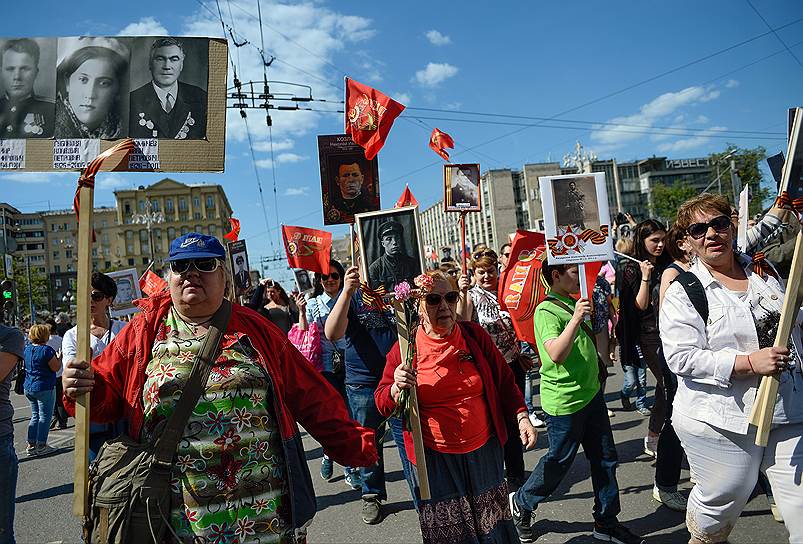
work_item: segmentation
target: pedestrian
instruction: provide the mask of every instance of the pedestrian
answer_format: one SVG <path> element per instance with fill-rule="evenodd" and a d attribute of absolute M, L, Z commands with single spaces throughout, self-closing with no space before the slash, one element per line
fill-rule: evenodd
<path fill-rule="evenodd" d="M 297 306 L 291 301 L 283 287 L 277 282 L 269 278 L 265 278 L 260 281 L 247 306 L 259 313 L 276 325 L 287 334 L 295 323 L 299 323 L 299 311 Z"/>
<path fill-rule="evenodd" d="M 90 312 L 91 321 L 90 332 L 90 346 L 93 359 L 99 356 L 124 327 L 126 322 L 111 319 L 109 309 L 117 294 L 117 286 L 114 280 L 108 276 L 96 271 L 91 275 Z M 94 460 L 103 443 L 114 438 L 123 432 L 125 423 L 120 421 L 110 423 L 91 423 L 89 431 L 89 457 L 90 461 Z M 64 366 L 77 359 L 77 337 L 78 331 L 76 326 L 66 331 L 63 338 L 62 347 L 62 357 Z M 62 372 L 62 386 L 65 387 Z"/>
<path fill-rule="evenodd" d="M 687 232 L 687 241 L 695 258 L 689 268 L 693 281 L 675 282 L 667 289 L 660 313 L 661 338 L 668 366 L 678 377 L 678 387 L 673 406 L 672 420 L 697 481 L 689 496 L 686 520 L 692 544 L 725 542 L 755 487 L 759 471 L 764 471 L 770 481 L 791 542 L 803 542 L 803 489 L 800 485 L 800 467 L 803 463 L 803 378 L 800 355 L 802 351 L 800 324 L 803 314 L 798 313 L 792 336 L 787 345 L 774 347 L 784 296 L 784 288 L 773 268 L 766 261 L 752 259 L 732 250 L 735 231 L 730 219 L 730 205 L 722 195 L 703 194 L 685 202 L 678 210 L 677 225 Z M 755 401 L 761 376 L 774 376 L 780 381 L 767 446 L 755 445 L 756 429 L 748 420 Z"/>
<path fill-rule="evenodd" d="M 375 430 L 377 443 L 380 443 L 385 433 L 384 419 L 377 409 L 374 398 L 375 390 L 382 376 L 387 355 L 398 337 L 395 320 L 392 311 L 373 300 L 368 300 L 369 296 L 364 287 L 360 287 L 360 277 L 356 265 L 346 270 L 343 289 L 325 323 L 326 338 L 334 342 L 345 339 L 345 387 L 352 416 L 362 425 Z M 383 520 L 382 502 L 387 500 L 386 477 L 384 466 L 384 448 L 379 447 L 378 462 L 360 466 L 362 485 L 362 521 L 367 524 L 377 524 Z M 405 452 L 402 425 L 400 418 L 392 417 L 389 422 L 414 505 L 418 507 L 410 463 Z"/>
<path fill-rule="evenodd" d="M 602 267 L 595 280 L 595 284 L 592 293 L 592 299 L 594 310 L 592 316 L 592 327 L 598 352 L 606 367 L 611 367 L 613 364 L 610 357 L 611 337 L 611 321 L 616 322 L 616 311 L 613 305 L 611 285 L 605 276 L 606 270 Z M 608 416 L 612 418 L 615 414 L 612 410 L 607 409 Z M 604 395 L 605 384 L 603 382 L 602 387 Z"/>
<path fill-rule="evenodd" d="M 510 314 L 501 308 L 498 299 L 498 259 L 494 250 L 481 248 L 473 254 L 474 286 L 468 289 L 467 307 L 460 315 L 470 315 L 472 321 L 479 323 L 488 333 L 510 367 L 520 392 L 524 395 L 526 375 L 534 366 L 532 358 L 522 354 L 521 343 L 517 337 Z M 525 474 L 523 452 L 521 445 L 515 441 L 508 441 L 505 445 L 504 455 L 507 481 L 511 487 L 516 488 L 523 483 Z M 508 435 L 514 435 L 517 431 L 516 426 L 509 422 Z M 461 289 L 467 287 L 464 279 L 461 284 Z"/>
<path fill-rule="evenodd" d="M 25 395 L 30 404 L 32 414 L 28 425 L 26 453 L 29 456 L 45 455 L 56 451 L 47 442 L 55 401 L 55 393 L 56 371 L 61 368 L 61 362 L 53 348 L 47 345 L 50 334 L 49 325 L 38 324 L 32 326 L 29 331 L 29 339 L 31 343 L 26 345 L 24 354 L 25 368 L 25 376 L 24 387 Z"/>
<path fill-rule="evenodd" d="M 373 465 L 377 456 L 371 432 L 351 421 L 336 392 L 289 342 L 286 334 L 257 313 L 232 302 L 231 315 L 204 389 L 185 427 L 172 467 L 173 494 L 171 512 L 161 512 L 182 542 L 251 540 L 292 542 L 315 514 L 316 504 L 297 421 L 341 464 Z M 67 364 L 64 374 L 66 396 L 72 399 L 82 392 L 92 391 L 92 417 L 98 422 L 111 422 L 125 416 L 130 422 L 128 433 L 135 441 L 154 442 L 165 419 L 172 414 L 208 332 L 211 321 L 223 304 L 228 285 L 224 264 L 227 252 L 216 238 L 192 231 L 172 241 L 167 261 L 170 269 L 167 291 L 138 301 L 141 310 L 91 366 L 81 361 Z M 68 402 L 68 410 L 74 410 L 74 402 Z"/>
<path fill-rule="evenodd" d="M 537 432 L 530 423 L 523 397 L 506 362 L 488 334 L 477 323 L 456 321 L 459 293 L 455 279 L 439 271 L 426 273 L 432 287 L 425 288 L 417 306 L 421 322 L 415 333 L 416 365 L 414 372 L 402 358 L 398 341 L 388 355 L 382 379 L 375 392 L 375 400 L 380 412 L 386 416 L 394 412 L 401 391 L 416 386 L 431 498 L 420 505 L 419 518 L 424 543 L 436 544 L 507 544 L 516 540 L 516 534 L 506 502 L 507 486 L 504 480 L 503 447 L 507 441 L 515 441 L 529 449 L 535 446 Z M 405 425 L 404 442 L 408 457 L 415 464 L 415 452 L 409 426 Z M 518 429 L 515 435 L 508 435 L 509 422 Z"/>
<path fill-rule="evenodd" d="M 533 514 L 540 503 L 552 495 L 568 472 L 581 445 L 590 464 L 595 501 L 593 510 L 594 524 L 593 536 L 597 539 L 625 544 L 637 544 L 644 541 L 616 520 L 620 511 L 619 490 L 616 478 L 617 454 L 600 382 L 606 371 L 597 354 L 591 329 L 585 322 L 591 312 L 591 301 L 582 298 L 576 302 L 570 296 L 580 291 L 578 265 L 550 265 L 544 262 L 541 273 L 550 287 L 547 298 L 536 308 L 534 319 L 536 343 L 541 359 L 541 402 L 546 415 L 549 448 L 520 490 L 508 496 L 514 523 L 522 543 L 535 542 L 532 525 Z"/>
<path fill-rule="evenodd" d="M 324 333 L 326 320 L 340 295 L 342 291 L 345 272 L 341 262 L 334 260 L 330 260 L 330 274 L 315 273 L 313 295 L 306 305 L 306 318 L 309 323 L 316 323 L 321 333 L 321 355 L 323 367 L 322 375 L 338 391 L 348 411 L 348 400 L 345 387 L 345 373 L 344 362 L 346 343 L 344 338 L 334 341 L 327 339 Z M 345 484 L 354 489 L 362 489 L 362 483 L 359 467 L 344 467 Z M 325 451 L 321 462 L 320 475 L 323 480 L 331 480 L 333 473 L 333 461 Z"/>
<path fill-rule="evenodd" d="M 0 544 L 15 544 L 14 527 L 16 486 L 18 475 L 18 463 L 14 443 L 14 430 L 13 421 L 14 409 L 10 399 L 14 370 L 24 357 L 25 339 L 20 330 L 0 324 Z"/>
<path fill-rule="evenodd" d="M 63 392 L 61 380 L 61 376 L 63 371 L 63 363 L 56 372 L 55 403 L 53 417 L 50 428 L 52 430 L 57 427 L 64 430 L 67 426 L 68 416 L 63 405 Z M 49 319 L 46 323 L 50 329 L 50 334 L 47 343 L 55 352 L 60 361 L 62 360 L 62 349 L 63 337 L 57 334 L 57 324 L 54 319 Z"/>

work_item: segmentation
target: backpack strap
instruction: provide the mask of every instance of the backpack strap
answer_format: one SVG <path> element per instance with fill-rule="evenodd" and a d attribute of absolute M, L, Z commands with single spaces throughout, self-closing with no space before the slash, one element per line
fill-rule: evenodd
<path fill-rule="evenodd" d="M 709 311 L 707 298 L 703 287 L 700 281 L 695 274 L 689 271 L 684 271 L 676 277 L 673 281 L 679 283 L 683 288 L 692 304 L 705 323 L 708 321 Z"/>

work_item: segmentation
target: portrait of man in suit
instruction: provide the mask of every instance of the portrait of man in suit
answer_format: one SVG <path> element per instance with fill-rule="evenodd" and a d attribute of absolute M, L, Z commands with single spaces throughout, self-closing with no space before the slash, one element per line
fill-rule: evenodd
<path fill-rule="evenodd" d="M 157 38 L 151 45 L 149 57 L 149 69 L 152 80 L 130 93 L 130 113 L 129 136 L 133 138 L 191 139 L 203 139 L 206 135 L 207 107 L 207 92 L 199 87 L 182 81 L 181 77 L 187 55 L 184 44 L 175 37 Z"/>
<path fill-rule="evenodd" d="M 251 286 L 251 280 L 250 275 L 245 263 L 245 257 L 241 254 L 235 255 L 235 269 L 234 278 L 237 289 L 244 291 L 248 290 Z"/>

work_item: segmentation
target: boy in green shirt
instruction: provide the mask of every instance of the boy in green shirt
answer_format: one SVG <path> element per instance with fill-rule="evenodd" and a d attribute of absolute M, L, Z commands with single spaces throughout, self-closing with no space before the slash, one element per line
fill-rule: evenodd
<path fill-rule="evenodd" d="M 620 510 L 619 493 L 615 474 L 617 455 L 605 403 L 600 385 L 598 358 L 590 327 L 584 322 L 591 313 L 591 303 L 583 297 L 576 302 L 569 296 L 579 291 L 578 265 L 550 265 L 543 263 L 542 274 L 550 286 L 549 296 L 536 309 L 534 320 L 536 342 L 541 360 L 541 384 L 542 406 L 547 415 L 547 430 L 550 446 L 525 484 L 516 492 L 509 495 L 512 516 L 522 543 L 535 542 L 531 525 L 534 510 L 541 502 L 551 495 L 568 472 L 581 445 L 591 466 L 592 481 L 595 497 L 593 516 L 595 520 L 593 535 L 595 539 L 622 544 L 638 544 L 645 541 L 617 521 Z"/>

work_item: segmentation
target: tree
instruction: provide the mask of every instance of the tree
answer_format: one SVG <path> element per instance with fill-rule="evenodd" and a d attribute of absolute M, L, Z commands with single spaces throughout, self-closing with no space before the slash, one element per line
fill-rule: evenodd
<path fill-rule="evenodd" d="M 754 148 L 741 148 L 733 144 L 728 144 L 725 150 L 720 153 L 714 153 L 709 156 L 710 163 L 715 166 L 712 175 L 712 181 L 717 177 L 716 166 L 718 164 L 723 188 L 723 194 L 732 200 L 731 179 L 729 169 L 733 160 L 736 167 L 736 172 L 742 185 L 738 188 L 739 192 L 746 183 L 749 187 L 749 215 L 752 216 L 763 211 L 765 207 L 764 202 L 769 198 L 775 196 L 776 191 L 772 188 L 765 186 L 762 173 L 759 164 L 766 159 L 766 149 L 761 146 Z"/>
<path fill-rule="evenodd" d="M 29 289 L 29 281 L 26 266 L 25 257 L 21 256 L 15 256 L 13 260 L 13 278 L 16 284 L 17 292 L 17 307 L 16 312 L 20 319 L 27 320 L 30 315 L 30 303 L 28 295 Z M 47 274 L 37 271 L 36 266 L 30 266 L 30 280 L 33 303 L 36 311 L 38 313 L 44 310 L 49 310 L 49 283 Z"/>
<path fill-rule="evenodd" d="M 651 189 L 651 195 L 653 211 L 653 215 L 669 223 L 673 223 L 676 218 L 678 208 L 687 200 L 697 195 L 699 191 L 684 181 L 679 181 L 671 185 L 667 185 L 660 183 L 655 183 Z"/>

